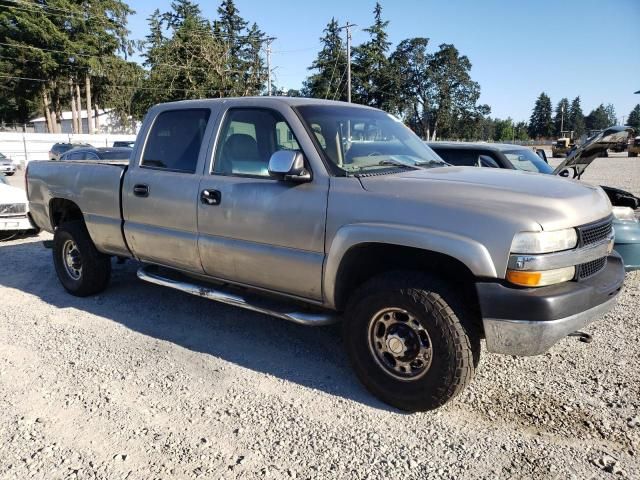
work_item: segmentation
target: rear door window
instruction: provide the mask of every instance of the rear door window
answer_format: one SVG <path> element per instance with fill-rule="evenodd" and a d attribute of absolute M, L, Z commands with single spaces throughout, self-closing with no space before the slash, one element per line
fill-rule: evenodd
<path fill-rule="evenodd" d="M 162 169 L 179 172 L 194 173 L 196 169 L 200 150 L 210 114 L 210 109 L 190 109 L 186 110 L 173 110 L 162 112 L 157 116 L 147 139 L 142 159 L 141 166 Z"/>

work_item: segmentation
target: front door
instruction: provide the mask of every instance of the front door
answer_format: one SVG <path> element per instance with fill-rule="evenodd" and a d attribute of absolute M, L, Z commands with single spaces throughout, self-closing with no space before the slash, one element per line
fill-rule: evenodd
<path fill-rule="evenodd" d="M 205 133 L 210 114 L 209 108 L 170 110 L 160 112 L 154 120 L 146 140 L 139 165 L 133 165 L 126 174 L 123 187 L 124 225 L 125 236 L 130 248 L 140 260 L 198 273 L 202 271 L 197 245 L 197 209 L 200 178 L 207 145 L 203 140 L 208 137 Z"/>
<path fill-rule="evenodd" d="M 315 300 L 322 300 L 321 284 L 324 255 L 324 241 L 328 188 L 328 179 L 317 176 L 307 183 L 294 183 L 276 180 L 268 175 L 268 161 L 273 152 L 284 149 L 301 149 L 289 125 L 278 111 L 264 108 L 231 108 L 226 112 L 219 135 L 215 151 L 213 172 L 204 174 L 200 183 L 200 193 L 204 196 L 198 204 L 199 251 L 203 267 L 207 274 L 234 282 L 267 289 Z"/>

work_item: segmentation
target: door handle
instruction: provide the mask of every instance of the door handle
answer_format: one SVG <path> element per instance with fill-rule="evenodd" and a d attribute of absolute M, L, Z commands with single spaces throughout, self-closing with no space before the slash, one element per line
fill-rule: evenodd
<path fill-rule="evenodd" d="M 206 189 L 201 192 L 200 199 L 203 204 L 208 205 L 219 205 L 221 201 L 221 192 L 218 190 L 210 190 Z"/>
<path fill-rule="evenodd" d="M 135 196 L 142 197 L 148 197 L 149 193 L 149 189 L 148 185 L 142 184 L 136 184 L 135 186 L 134 184 L 133 192 Z"/>

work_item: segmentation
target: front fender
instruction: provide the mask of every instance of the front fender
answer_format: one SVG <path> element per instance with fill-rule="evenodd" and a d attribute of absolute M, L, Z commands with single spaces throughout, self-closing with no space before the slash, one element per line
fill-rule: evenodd
<path fill-rule="evenodd" d="M 329 249 L 323 275 L 323 288 L 327 305 L 335 309 L 335 293 L 337 276 L 341 262 L 347 252 L 356 245 L 368 243 L 377 243 L 417 248 L 447 255 L 461 262 L 477 277 L 496 278 L 497 275 L 493 260 L 485 246 L 467 237 L 427 228 L 381 223 L 362 223 L 342 226 L 336 233 Z"/>

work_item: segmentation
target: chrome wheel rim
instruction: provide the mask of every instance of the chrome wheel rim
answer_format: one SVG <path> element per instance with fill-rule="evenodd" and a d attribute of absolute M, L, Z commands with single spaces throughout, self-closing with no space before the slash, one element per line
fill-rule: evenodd
<path fill-rule="evenodd" d="M 68 240 L 63 244 L 62 253 L 62 262 L 69 277 L 75 280 L 79 280 L 82 274 L 82 262 L 81 255 L 76 243 L 72 240 Z"/>
<path fill-rule="evenodd" d="M 416 316 L 403 309 L 397 308 L 386 308 L 376 313 L 369 322 L 368 343 L 371 354 L 386 374 L 403 381 L 413 381 L 419 379 L 427 373 L 431 365 L 433 354 L 431 339 L 427 331 L 422 325 Z"/>

